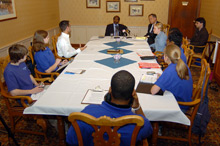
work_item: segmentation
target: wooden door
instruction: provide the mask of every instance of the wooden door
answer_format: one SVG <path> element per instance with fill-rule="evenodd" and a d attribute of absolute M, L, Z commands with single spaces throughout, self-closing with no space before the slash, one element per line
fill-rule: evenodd
<path fill-rule="evenodd" d="M 200 5 L 200 0 L 170 0 L 169 3 L 169 14 L 168 23 L 170 24 L 171 28 L 175 27 L 179 28 L 181 32 L 182 32 L 184 37 L 190 38 L 192 37 L 195 30 L 194 21 L 199 15 L 200 11 L 201 3 Z"/>
<path fill-rule="evenodd" d="M 218 45 L 218 50 L 215 63 L 214 68 L 214 78 L 219 86 L 220 86 L 220 42 Z"/>

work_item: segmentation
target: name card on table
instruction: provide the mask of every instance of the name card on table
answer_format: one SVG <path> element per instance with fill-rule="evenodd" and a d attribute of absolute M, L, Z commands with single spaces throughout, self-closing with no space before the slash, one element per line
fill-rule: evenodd
<path fill-rule="evenodd" d="M 123 54 L 124 53 L 122 49 L 108 49 L 107 52 L 107 54 Z"/>

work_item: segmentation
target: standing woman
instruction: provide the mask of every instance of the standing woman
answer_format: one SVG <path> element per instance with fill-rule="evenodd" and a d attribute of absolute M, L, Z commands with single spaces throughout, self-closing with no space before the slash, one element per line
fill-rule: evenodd
<path fill-rule="evenodd" d="M 151 89 L 151 94 L 156 94 L 161 88 L 164 92 L 166 90 L 171 92 L 175 97 L 177 101 L 185 102 L 189 102 L 192 101 L 192 97 L 193 83 L 191 73 L 188 67 L 187 66 L 180 57 L 181 56 L 181 52 L 179 47 L 173 44 L 172 45 L 168 45 L 164 50 L 164 59 L 168 66 L 164 71 L 162 74 L 155 83 L 155 84 Z M 180 106 L 181 110 L 184 112 L 189 108 L 185 106 Z"/>
<path fill-rule="evenodd" d="M 60 61 L 62 60 L 58 58 L 56 60 L 54 56 L 54 55 L 50 49 L 48 46 L 47 48 L 47 46 L 49 42 L 49 36 L 47 31 L 41 30 L 39 30 L 35 32 L 33 40 L 33 48 L 35 52 L 34 58 L 37 66 L 37 68 L 40 72 L 47 73 L 55 72 L 58 68 L 59 65 L 63 65 L 63 64 L 67 63 L 67 60 Z"/>
<path fill-rule="evenodd" d="M 154 25 L 154 30 L 153 28 L 154 34 L 158 34 L 157 35 L 155 39 L 155 43 L 150 45 L 151 48 L 153 48 L 152 50 L 153 52 L 158 51 L 163 52 L 163 51 L 166 46 L 167 37 L 165 33 L 163 31 L 163 25 L 162 23 L 158 23 Z"/>

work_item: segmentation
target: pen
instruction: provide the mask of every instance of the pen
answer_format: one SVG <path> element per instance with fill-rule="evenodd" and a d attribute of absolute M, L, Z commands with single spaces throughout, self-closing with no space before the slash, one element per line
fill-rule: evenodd
<path fill-rule="evenodd" d="M 74 74 L 76 73 L 72 72 L 67 71 L 63 74 Z"/>

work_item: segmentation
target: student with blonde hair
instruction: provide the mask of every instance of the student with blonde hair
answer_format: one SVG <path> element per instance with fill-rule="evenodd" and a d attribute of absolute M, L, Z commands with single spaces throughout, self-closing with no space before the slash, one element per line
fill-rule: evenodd
<path fill-rule="evenodd" d="M 155 85 L 151 88 L 151 92 L 152 94 L 156 94 L 161 88 L 164 92 L 166 90 L 171 92 L 175 97 L 177 101 L 188 102 L 192 101 L 192 97 L 193 83 L 191 73 L 189 69 L 180 56 L 181 56 L 181 52 L 179 47 L 173 44 L 172 45 L 168 45 L 164 50 L 164 59 L 168 66 L 164 71 L 162 74 L 155 83 Z M 188 108 L 189 107 L 184 106 L 180 106 L 181 110 L 185 112 Z"/>
<path fill-rule="evenodd" d="M 154 30 L 153 28 L 154 34 L 158 34 L 157 35 L 155 39 L 155 43 L 151 44 L 150 47 L 151 47 L 153 52 L 158 51 L 163 52 L 163 51 L 166 46 L 167 37 L 165 33 L 163 31 L 163 25 L 162 23 L 158 23 L 154 25 Z"/>
<path fill-rule="evenodd" d="M 67 63 L 67 60 L 63 60 L 63 61 L 60 59 L 59 58 L 55 59 L 54 55 L 50 49 L 48 46 L 47 48 L 47 46 L 49 42 L 49 35 L 47 31 L 43 30 L 39 30 L 35 32 L 33 39 L 33 48 L 36 53 L 35 53 L 34 57 L 37 67 L 37 69 L 41 72 L 48 73 L 55 72 L 58 68 L 59 65 L 63 65 L 63 64 Z"/>

